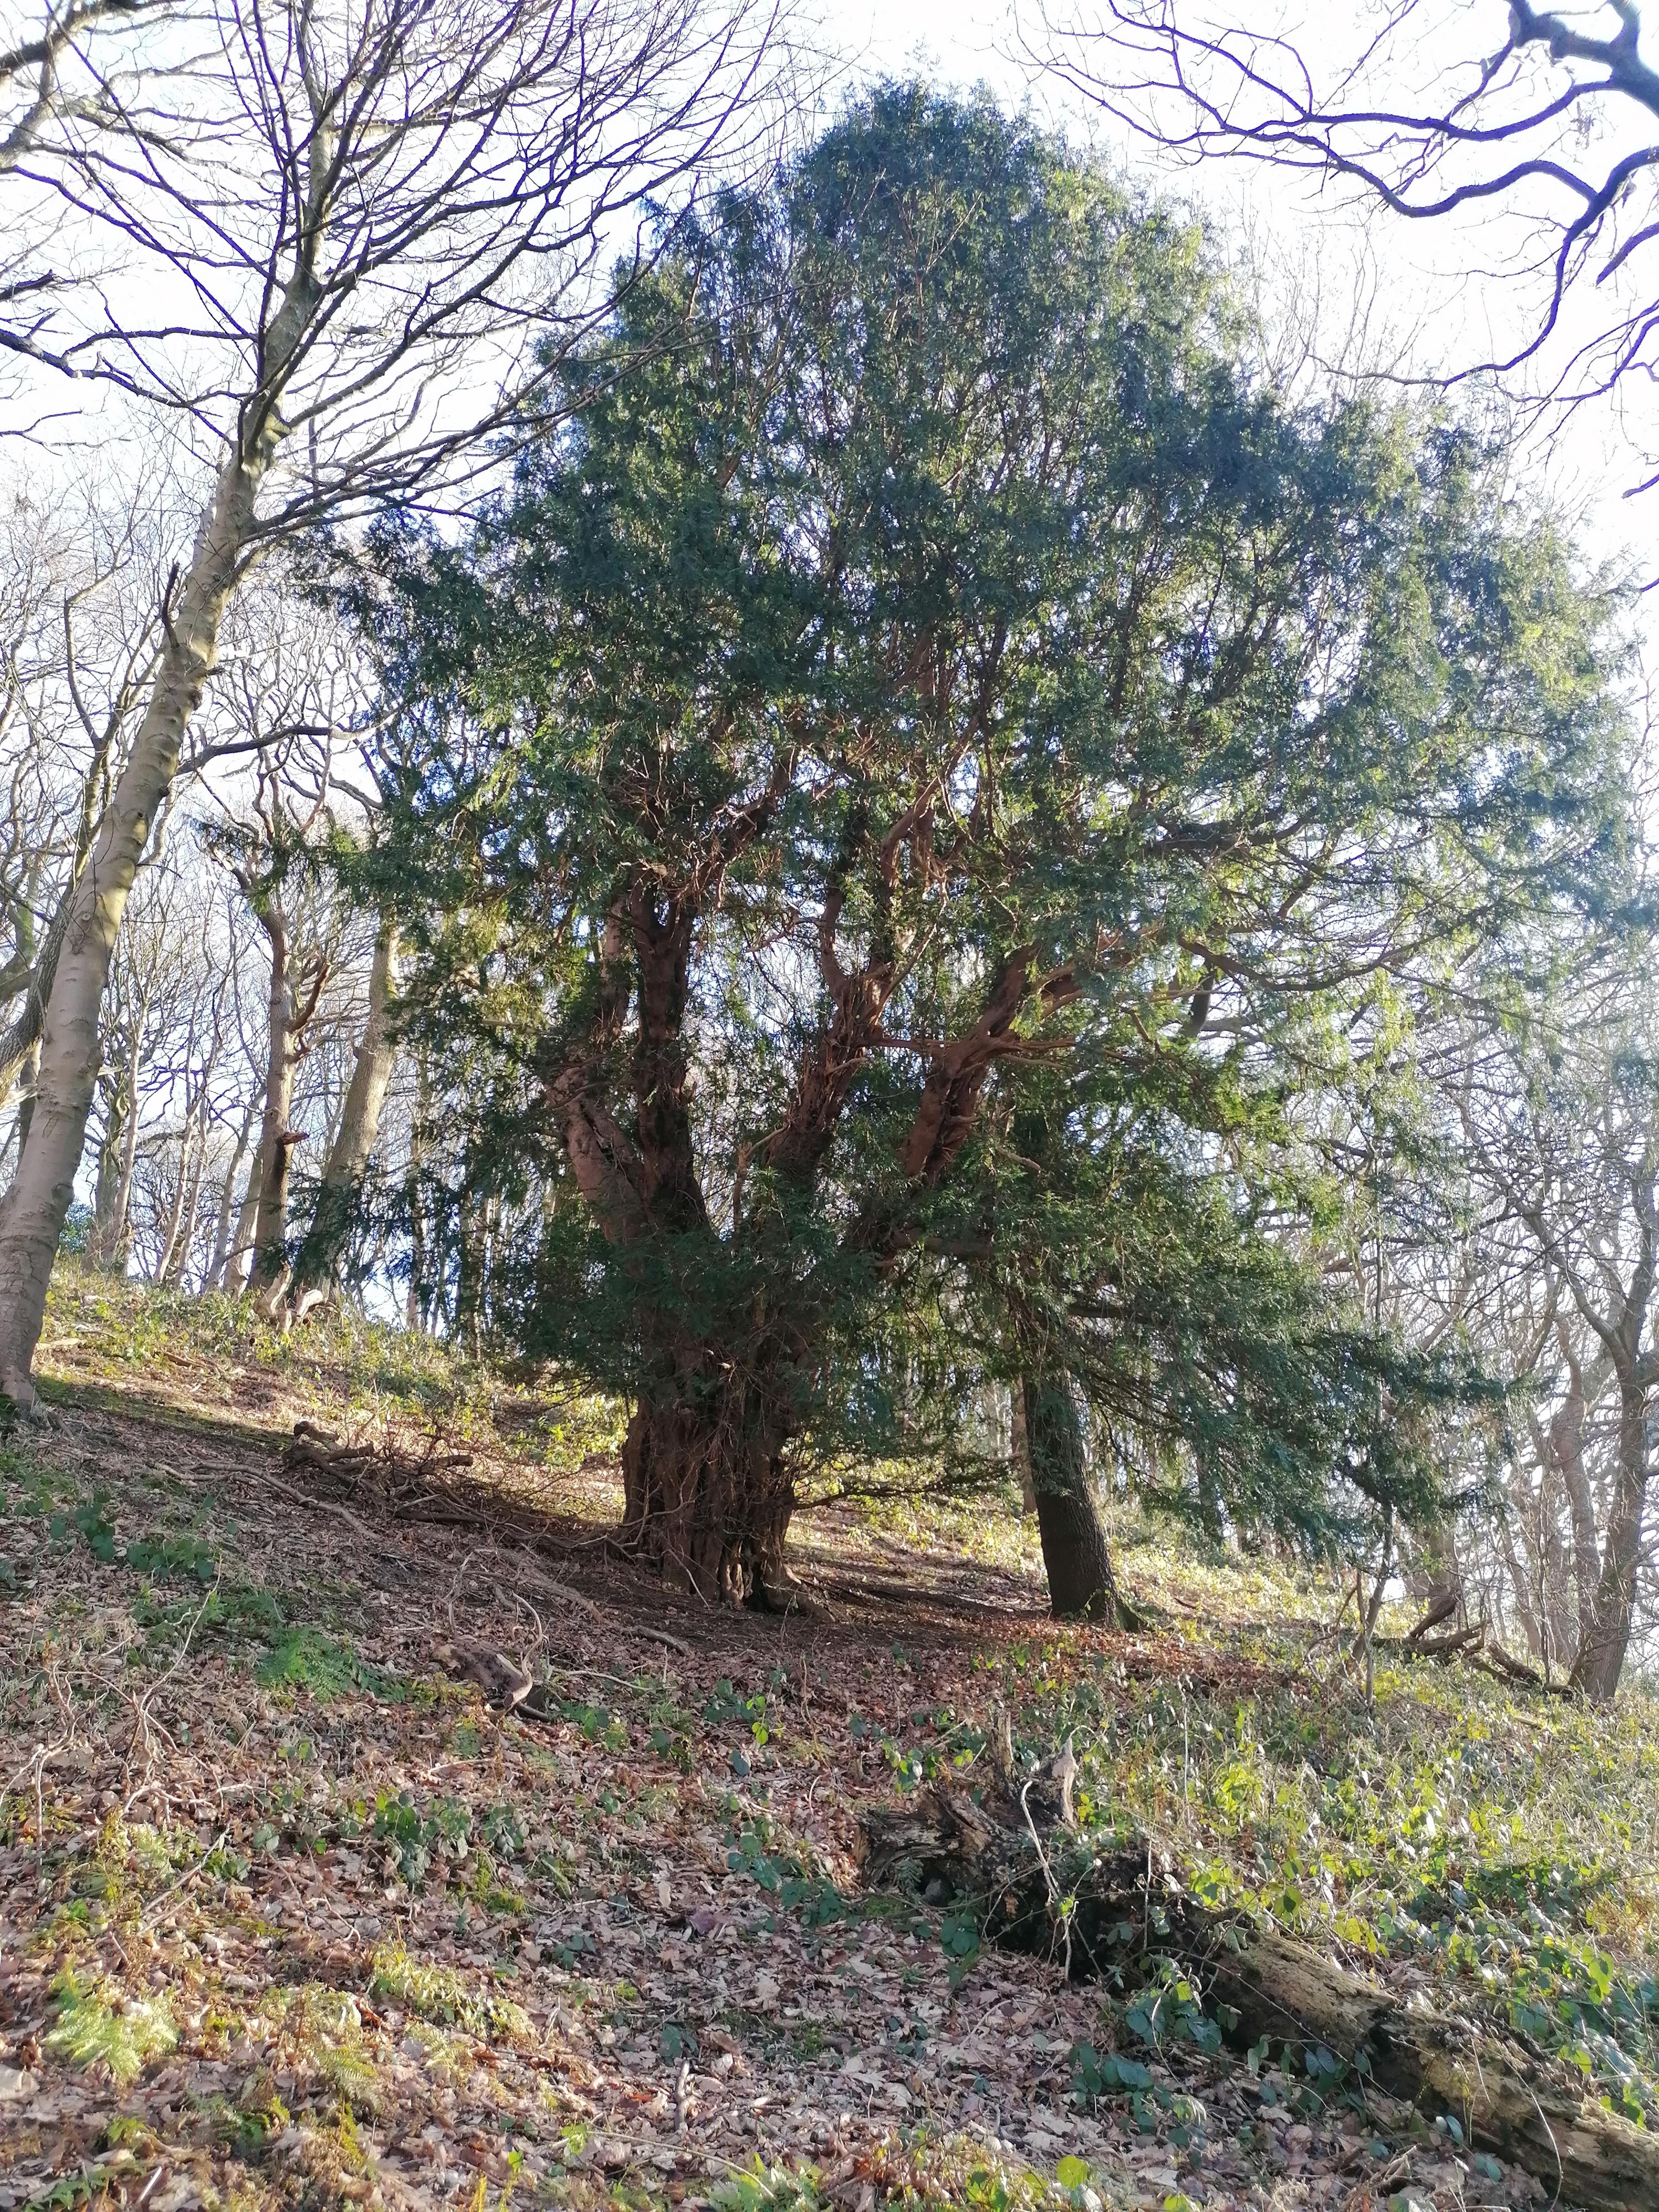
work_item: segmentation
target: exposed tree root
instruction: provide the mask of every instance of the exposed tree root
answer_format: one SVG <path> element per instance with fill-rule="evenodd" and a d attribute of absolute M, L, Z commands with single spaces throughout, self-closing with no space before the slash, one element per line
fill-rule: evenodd
<path fill-rule="evenodd" d="M 1592 2212 L 1659 2212 L 1659 2142 L 1589 2100 L 1556 2068 L 1517 2038 L 1459 2019 L 1403 2008 L 1379 1984 L 1340 1966 L 1307 1944 L 1199 1904 L 1149 1844 L 1139 1841 L 1099 1856 L 1060 1824 L 1044 1832 L 1030 1793 L 983 1806 L 960 1792 L 935 1788 L 904 1810 L 866 1815 L 863 1832 L 866 1880 L 937 1884 L 974 1905 L 986 1941 L 1063 1963 L 1073 1980 L 1105 1977 L 1150 1954 L 1177 1958 L 1231 2045 L 1245 2048 L 1262 2037 L 1310 2047 L 1322 2045 L 1389 2096 L 1456 2119 L 1468 2139 L 1531 2172 L 1564 2203 Z M 1064 1778 L 1046 1794 L 1050 1814 L 1060 1814 Z"/>

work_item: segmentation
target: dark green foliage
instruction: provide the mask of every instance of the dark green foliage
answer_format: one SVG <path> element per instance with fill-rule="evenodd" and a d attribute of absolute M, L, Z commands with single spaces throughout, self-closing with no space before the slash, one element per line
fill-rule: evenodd
<path fill-rule="evenodd" d="M 738 1596 L 766 1586 L 802 1467 L 901 1452 L 959 1458 L 979 1383 L 1030 1370 L 1073 1377 L 1115 1461 L 1210 1521 L 1330 1544 L 1438 1507 L 1432 1429 L 1468 1378 L 1409 1360 L 1320 1286 L 1316 1242 L 1346 1200 L 1321 1164 L 1347 1086 L 1389 1031 L 1393 984 L 1538 900 L 1589 898 L 1618 842 L 1617 726 L 1605 703 L 1596 605 L 1574 591 L 1560 544 L 1510 518 L 1486 455 L 1456 429 L 1359 404 L 1294 409 L 1243 367 L 1245 332 L 1199 234 L 993 109 L 894 88 L 860 106 L 765 192 L 730 198 L 619 295 L 611 331 L 571 370 L 507 496 L 460 548 L 413 532 L 385 540 L 362 600 L 398 711 L 381 892 L 402 902 L 421 959 L 412 997 L 431 1063 L 451 1072 L 454 1223 L 493 1206 L 492 1280 L 455 1295 L 525 1351 L 568 1360 L 636 1405 L 625 1459 L 629 1532 L 672 1572 Z"/>

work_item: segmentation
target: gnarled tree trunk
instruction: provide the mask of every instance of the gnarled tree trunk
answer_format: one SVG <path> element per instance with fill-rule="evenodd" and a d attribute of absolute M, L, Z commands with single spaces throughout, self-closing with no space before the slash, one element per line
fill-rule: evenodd
<path fill-rule="evenodd" d="M 723 1386 L 712 1377 L 705 1397 L 665 1389 L 660 1397 L 640 1399 L 629 1423 L 623 1454 L 625 1500 L 623 1543 L 671 1582 L 712 1601 L 782 1607 L 787 1604 L 784 1546 L 794 1498 L 783 1454 L 784 1427 L 764 1396 L 739 1384 Z"/>

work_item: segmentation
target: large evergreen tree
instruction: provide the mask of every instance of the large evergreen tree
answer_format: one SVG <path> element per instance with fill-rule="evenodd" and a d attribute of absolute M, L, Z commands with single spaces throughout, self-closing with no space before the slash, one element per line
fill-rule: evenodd
<path fill-rule="evenodd" d="M 480 1069 L 478 1171 L 538 1232 L 491 1315 L 629 1396 L 626 1533 L 644 1555 L 706 1593 L 763 1596 L 778 1581 L 799 1453 L 881 1448 L 921 1411 L 947 1428 L 970 1364 L 1029 1380 L 1034 1405 L 1097 1387 L 1200 1450 L 1204 1485 L 1243 1484 L 1239 1512 L 1310 1521 L 1321 1470 L 1404 1498 L 1422 1475 L 1349 1431 L 1391 1416 L 1380 1382 L 1310 1413 L 1351 1365 L 1327 1316 L 1295 1324 L 1227 1137 L 1316 1046 L 1315 1006 L 1594 862 L 1609 819 L 1594 611 L 1573 595 L 1558 547 L 1510 526 L 1467 441 L 1358 405 L 1297 410 L 1249 372 L 1246 333 L 1199 235 L 995 110 L 895 88 L 857 108 L 764 192 L 732 198 L 617 293 L 612 334 L 571 371 L 508 495 L 459 550 L 413 531 L 382 543 L 372 621 L 397 711 L 388 854 L 418 952 L 410 993 L 432 1051 Z M 1171 1305 L 1187 1285 L 1225 1339 L 1192 1363 Z M 1283 1400 L 1286 1449 L 1237 1449 L 1272 1431 Z M 1146 1168 L 1115 1182 L 1090 1163 L 1122 1155 Z M 1102 1238 L 1120 1201 L 1146 1232 Z M 960 1329 L 958 1370 L 926 1348 Z"/>

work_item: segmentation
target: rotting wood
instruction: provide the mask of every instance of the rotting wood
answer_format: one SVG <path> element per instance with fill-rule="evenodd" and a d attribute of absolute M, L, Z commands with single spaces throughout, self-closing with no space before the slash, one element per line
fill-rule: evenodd
<path fill-rule="evenodd" d="M 1359 2079 L 1427 2115 L 1455 2118 L 1468 2142 L 1519 2165 L 1580 2212 L 1659 2212 L 1659 2145 L 1652 2136 L 1598 2106 L 1523 2039 L 1491 2026 L 1402 2007 L 1382 1985 L 1303 1942 L 1259 1925 L 1242 1913 L 1211 1911 L 1190 1894 L 1168 1856 L 1139 1837 L 1098 1851 L 1061 1824 L 1056 1792 L 1049 1787 L 1043 1809 L 1054 1824 L 1040 1835 L 1029 1786 L 1021 1801 L 979 1802 L 964 1792 L 935 1786 L 903 1809 L 867 1813 L 861 1826 L 862 1863 L 869 1886 L 900 1881 L 971 1904 L 985 1941 L 1062 1964 L 1072 1980 L 1104 1978 L 1159 1954 L 1179 1960 L 1231 2045 L 1245 2049 L 1261 2039 L 1327 2050 L 1352 2067 Z"/>

